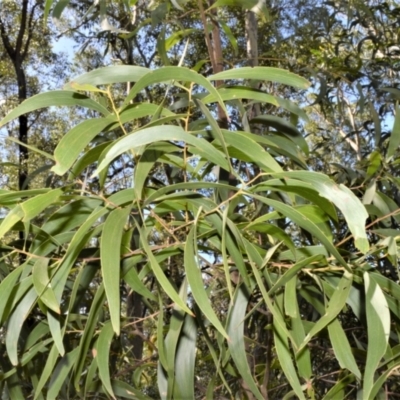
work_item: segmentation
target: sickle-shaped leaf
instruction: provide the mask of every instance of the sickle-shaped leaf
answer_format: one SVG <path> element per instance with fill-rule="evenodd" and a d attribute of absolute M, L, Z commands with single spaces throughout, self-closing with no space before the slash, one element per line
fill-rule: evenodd
<path fill-rule="evenodd" d="M 131 134 L 120 139 L 113 144 L 108 151 L 105 157 L 101 162 L 94 174 L 98 174 L 100 172 L 113 160 L 120 155 L 129 150 L 152 143 L 159 141 L 183 141 L 198 148 L 208 155 L 208 160 L 228 170 L 229 169 L 229 165 L 222 153 L 205 140 L 199 139 L 186 132 L 180 127 L 167 125 L 165 126 L 160 126 L 147 128 Z"/>
<path fill-rule="evenodd" d="M 303 342 L 297 351 L 299 354 L 301 351 L 316 334 L 326 327 L 329 323 L 333 321 L 342 310 L 345 304 L 349 294 L 351 288 L 352 282 L 353 277 L 346 270 L 344 274 L 340 281 L 338 286 L 331 297 L 329 302 L 326 307 L 324 315 L 320 318 L 306 336 Z"/>
<path fill-rule="evenodd" d="M 102 131 L 109 125 L 116 120 L 115 116 L 110 116 L 106 118 L 91 119 L 84 121 L 70 130 L 59 142 L 54 152 L 56 163 L 51 170 L 58 175 L 63 175 L 73 164 L 88 144 Z"/>
<path fill-rule="evenodd" d="M 5 344 L 6 344 L 7 354 L 11 362 L 14 366 L 18 365 L 18 344 L 22 326 L 37 298 L 37 294 L 34 288 L 32 286 L 26 293 L 12 313 L 9 319 L 7 329 Z"/>
<path fill-rule="evenodd" d="M 50 279 L 48 273 L 48 268 L 49 258 L 39 258 L 35 263 L 32 272 L 32 278 L 35 289 L 39 298 L 48 308 L 52 310 L 58 314 L 60 313 L 60 308 L 58 302 L 50 284 Z"/>
<path fill-rule="evenodd" d="M 88 84 L 96 86 L 101 85 L 105 85 L 117 83 L 128 82 L 136 82 L 145 76 L 150 70 L 147 68 L 138 66 L 118 65 L 99 68 L 74 78 L 70 83 L 84 84 Z M 71 84 L 64 85 L 67 90 Z"/>
<path fill-rule="evenodd" d="M 54 91 L 43 93 L 33 96 L 26 100 L 8 114 L 0 123 L 0 127 L 24 114 L 43 108 L 55 106 L 79 106 L 95 110 L 106 116 L 110 113 L 105 107 L 85 96 L 75 92 L 58 90 L 59 91 Z"/>
<path fill-rule="evenodd" d="M 309 81 L 295 74 L 285 70 L 273 67 L 244 67 L 224 71 L 211 76 L 208 79 L 213 81 L 237 79 L 248 79 L 255 80 L 270 81 L 303 89 L 307 89 L 310 85 Z"/>
<path fill-rule="evenodd" d="M 23 221 L 28 222 L 39 214 L 46 208 L 54 203 L 63 193 L 62 189 L 55 189 L 43 194 L 39 195 L 24 202 L 20 206 L 24 213 Z"/>
<path fill-rule="evenodd" d="M 215 87 L 206 78 L 194 71 L 184 67 L 168 66 L 148 73 L 134 85 L 127 97 L 125 98 L 124 105 L 127 105 L 141 90 L 150 85 L 157 83 L 173 81 L 184 81 L 196 83 L 208 90 L 208 92 L 215 95 L 220 105 L 228 116 L 228 112 L 223 101 Z"/>
<path fill-rule="evenodd" d="M 308 171 L 292 171 L 279 174 L 274 174 L 275 177 L 284 178 L 294 178 L 309 183 L 318 192 L 320 196 L 324 197 L 331 201 L 343 214 L 355 239 L 355 243 L 359 250 L 366 254 L 369 248 L 369 244 L 365 228 L 365 222 L 368 217 L 368 214 L 364 206 L 361 202 L 352 192 L 352 191 L 342 184 L 338 185 L 328 177 L 320 173 Z"/>

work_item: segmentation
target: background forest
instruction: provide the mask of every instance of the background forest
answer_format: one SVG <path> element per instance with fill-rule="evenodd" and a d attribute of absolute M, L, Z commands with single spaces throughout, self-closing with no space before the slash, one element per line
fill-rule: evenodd
<path fill-rule="evenodd" d="M 398 249 L 400 214 L 400 75 L 400 6 L 396 0 L 206 0 L 5 0 L 0 5 L 0 399 L 261 399 L 395 399 L 400 397 L 400 299 Z"/>

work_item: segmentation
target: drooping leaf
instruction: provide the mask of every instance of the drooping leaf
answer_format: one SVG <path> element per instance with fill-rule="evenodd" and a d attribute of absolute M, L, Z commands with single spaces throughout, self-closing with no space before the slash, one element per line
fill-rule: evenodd
<path fill-rule="evenodd" d="M 147 236 L 145 232 L 142 228 L 138 226 L 140 233 L 140 240 L 149 260 L 152 270 L 158 281 L 166 293 L 179 307 L 190 315 L 193 315 L 192 311 L 188 307 L 182 300 L 165 275 L 157 260 L 153 254 L 148 244 L 147 240 Z"/>
<path fill-rule="evenodd" d="M 50 280 L 48 273 L 48 267 L 49 259 L 45 258 L 39 258 L 35 263 L 32 272 L 32 278 L 35 289 L 37 294 L 42 302 L 50 309 L 59 314 L 60 312 L 60 307 L 53 291 L 51 287 Z"/>
<path fill-rule="evenodd" d="M 33 96 L 26 100 L 8 114 L 4 119 L 0 121 L 0 127 L 24 114 L 43 108 L 54 106 L 79 106 L 91 109 L 99 112 L 105 116 L 109 115 L 109 111 L 104 107 L 90 98 L 72 91 L 54 91 L 43 93 Z"/>
<path fill-rule="evenodd" d="M 197 326 L 195 320 L 192 316 L 186 314 L 176 352 L 175 363 L 175 380 L 176 378 L 175 386 L 181 399 L 190 399 L 195 398 L 195 364 L 196 352 Z M 174 398 L 179 398 L 178 396 L 174 396 Z"/>
<path fill-rule="evenodd" d="M 246 312 L 247 305 L 249 300 L 249 296 L 244 285 L 241 285 L 236 291 L 232 306 L 230 309 L 227 325 L 227 332 L 230 339 L 228 342 L 229 350 L 237 368 L 243 380 L 244 380 L 251 391 L 258 400 L 262 400 L 263 398 L 254 380 L 248 364 L 245 347 L 244 326 L 244 319 Z"/>
<path fill-rule="evenodd" d="M 54 370 L 51 379 L 49 383 L 49 388 L 47 394 L 47 399 L 56 399 L 59 395 L 59 393 L 64 383 L 68 383 L 67 378 L 71 370 L 78 355 L 78 348 L 75 348 L 63 357 L 59 362 Z"/>
<path fill-rule="evenodd" d="M 101 267 L 106 296 L 108 301 L 112 326 L 115 333 L 119 336 L 120 330 L 120 264 L 121 260 L 120 247 L 124 226 L 130 211 L 129 207 L 119 209 L 115 209 L 108 216 L 104 226 L 100 247 Z"/>
<path fill-rule="evenodd" d="M 201 75 L 192 70 L 182 67 L 168 66 L 170 67 L 164 67 L 150 72 L 137 82 L 133 87 L 128 95 L 125 99 L 124 104 L 128 104 L 141 90 L 148 86 L 156 83 L 185 81 L 192 82 L 204 87 L 210 93 L 214 94 L 222 108 L 228 115 L 225 105 L 214 86 L 205 78 Z"/>
<path fill-rule="evenodd" d="M 115 65 L 113 66 L 99 68 L 74 78 L 72 82 L 79 84 L 88 84 L 96 86 L 103 85 L 126 82 L 136 82 L 145 76 L 149 71 L 147 68 L 138 66 L 122 65 Z M 64 87 L 67 89 L 71 86 L 68 84 Z"/>
<path fill-rule="evenodd" d="M 356 246 L 365 254 L 369 248 L 369 244 L 365 229 L 365 222 L 368 217 L 368 214 L 364 206 L 358 198 L 347 187 L 342 184 L 338 185 L 326 176 L 319 173 L 308 171 L 292 171 L 280 174 L 281 175 L 275 174 L 274 176 L 294 178 L 310 183 L 321 196 L 326 198 L 332 202 L 343 214 L 354 237 Z"/>
<path fill-rule="evenodd" d="M 386 160 L 389 161 L 393 157 L 395 153 L 398 149 L 400 145 L 400 106 L 398 106 L 396 110 L 395 118 L 394 123 L 391 134 L 388 146 L 386 153 Z"/>
<path fill-rule="evenodd" d="M 63 175 L 74 163 L 80 154 L 91 141 L 93 139 L 104 129 L 117 119 L 113 116 L 109 116 L 105 118 L 90 119 L 84 121 L 70 130 L 70 131 L 65 134 L 58 144 L 54 152 L 56 163 L 52 168 L 52 171 L 59 175 Z"/>
<path fill-rule="evenodd" d="M 288 338 L 285 333 L 282 329 L 280 325 L 274 322 L 274 341 L 277 354 L 279 361 L 283 371 L 298 399 L 305 400 L 305 397 L 298 378 L 293 362 L 293 357 L 289 345 Z"/>
<path fill-rule="evenodd" d="M 367 357 L 364 375 L 363 394 L 363 399 L 369 399 L 374 383 L 374 376 L 381 360 L 386 351 L 389 338 L 391 321 L 389 308 L 383 292 L 372 276 L 368 272 L 364 272 L 366 304 L 367 327 L 368 335 L 368 346 Z"/>
<path fill-rule="evenodd" d="M 96 356 L 99 373 L 100 378 L 105 389 L 110 396 L 115 399 L 115 397 L 111 383 L 109 363 L 110 351 L 111 342 L 114 335 L 115 330 L 112 325 L 111 322 L 107 322 L 102 328 L 96 345 Z"/>
<path fill-rule="evenodd" d="M 196 264 L 196 259 L 198 255 L 196 251 L 195 238 L 196 238 L 195 233 L 196 225 L 194 225 L 191 230 L 187 238 L 184 253 L 184 261 L 187 277 L 192 293 L 197 305 L 202 311 L 206 317 L 223 336 L 229 340 L 228 334 L 226 332 L 211 306 L 210 301 L 205 290 L 200 268 Z"/>
<path fill-rule="evenodd" d="M 355 377 L 361 380 L 361 373 L 357 365 L 349 343 L 345 333 L 343 329 L 340 324 L 339 320 L 335 319 L 328 326 L 329 338 L 330 338 L 335 356 L 337 359 L 341 368 L 345 368 L 354 374 Z"/>
<path fill-rule="evenodd" d="M 24 213 L 23 221 L 26 222 L 37 216 L 41 212 L 50 205 L 54 203 L 60 196 L 63 192 L 62 189 L 55 189 L 48 192 L 34 197 L 26 201 L 20 205 L 21 208 Z"/>
<path fill-rule="evenodd" d="M 326 305 L 325 312 L 308 333 L 305 338 L 298 350 L 299 353 L 316 334 L 326 327 L 327 325 L 335 319 L 346 303 L 347 298 L 350 291 L 351 286 L 353 277 L 345 271 L 344 275 L 341 279 L 337 288 L 331 297 L 329 303 Z"/>
<path fill-rule="evenodd" d="M 23 324 L 25 320 L 28 316 L 30 312 L 32 307 L 37 299 L 37 294 L 34 288 L 32 286 L 26 293 L 12 313 L 9 319 L 7 328 L 5 344 L 6 344 L 7 354 L 13 366 L 17 366 L 19 362 L 18 357 L 18 345 Z"/>
<path fill-rule="evenodd" d="M 227 169 L 229 168 L 227 161 L 220 152 L 215 149 L 211 144 L 204 140 L 199 139 L 186 132 L 181 128 L 176 126 L 169 126 L 165 126 L 153 127 L 144 129 L 124 137 L 113 144 L 108 151 L 105 158 L 102 160 L 95 173 L 96 174 L 100 172 L 113 160 L 120 155 L 128 150 L 159 141 L 184 141 L 204 151 L 208 156 L 210 161 Z"/>

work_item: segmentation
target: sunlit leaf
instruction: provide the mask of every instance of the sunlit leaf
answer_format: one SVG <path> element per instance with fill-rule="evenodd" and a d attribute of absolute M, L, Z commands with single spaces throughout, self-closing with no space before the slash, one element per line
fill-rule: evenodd
<path fill-rule="evenodd" d="M 267 81 L 270 81 L 296 87 L 302 89 L 307 89 L 310 84 L 307 80 L 295 74 L 282 69 L 271 67 L 243 67 L 241 68 L 231 69 L 213 75 L 208 78 L 210 80 L 226 80 L 247 79 Z"/>
<path fill-rule="evenodd" d="M 369 398 L 371 392 L 374 384 L 374 375 L 384 354 L 385 354 L 389 338 L 391 321 L 389 309 L 384 295 L 380 287 L 369 273 L 365 271 L 364 275 L 366 303 L 367 330 L 368 332 L 368 346 L 367 357 L 364 375 L 363 394 L 365 399 Z"/>
<path fill-rule="evenodd" d="M 26 100 L 8 114 L 4 119 L 0 121 L 0 126 L 2 126 L 21 115 L 43 108 L 54 106 L 79 106 L 91 109 L 97 111 L 106 116 L 109 114 L 109 111 L 104 107 L 90 98 L 72 91 L 60 91 L 54 91 L 43 93 L 33 96 Z"/>

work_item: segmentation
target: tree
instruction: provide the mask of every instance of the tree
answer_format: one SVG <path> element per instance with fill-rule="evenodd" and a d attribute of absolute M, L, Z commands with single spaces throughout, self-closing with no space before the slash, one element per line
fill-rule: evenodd
<path fill-rule="evenodd" d="M 349 79 L 334 69 L 351 58 L 339 51 L 334 66 L 322 77 L 312 70 L 309 75 L 320 78 L 319 94 L 314 95 L 306 78 L 284 69 L 253 63 L 253 68 L 221 51 L 226 44 L 245 43 L 245 31 L 238 28 L 247 25 L 248 50 L 244 45 L 234 56 L 251 63 L 255 46 L 251 38 L 273 28 L 263 20 L 274 13 L 284 16 L 284 9 L 275 10 L 261 2 L 247 2 L 243 7 L 258 13 L 257 27 L 252 12 L 229 6 L 232 2 L 154 2 L 149 10 L 143 2 L 98 2 L 88 10 L 84 1 L 70 1 L 72 12 L 84 12 L 81 34 L 87 34 L 86 49 L 96 54 L 93 38 L 108 47 L 119 63 L 90 71 L 74 79 L 62 90 L 38 94 L 19 105 L 1 121 L 1 127 L 30 111 L 57 106 L 77 107 L 82 121 L 64 134 L 50 158 L 54 174 L 67 179 L 62 184 L 24 191 L 1 191 L 0 204 L 9 211 L 0 224 L 2 267 L 0 318 L 3 351 L 9 359 L 1 364 L 4 394 L 10 398 L 160 398 L 327 398 L 374 398 L 384 392 L 390 397 L 397 384 L 392 375 L 398 367 L 398 328 L 397 239 L 398 207 L 392 198 L 399 185 L 396 177 L 399 113 L 395 116 L 393 132 L 382 140 L 384 151 L 369 148 L 364 131 L 350 136 L 349 129 L 367 116 L 360 108 L 361 95 L 355 98 L 341 94 L 354 89 Z M 325 160 L 317 159 L 318 149 L 309 157 L 309 145 L 319 146 L 317 126 L 325 129 L 333 124 L 357 147 L 340 149 L 335 156 L 348 164 L 348 188 L 342 175 L 329 175 Z M 342 34 L 341 4 L 335 3 L 317 10 L 329 19 L 332 29 L 325 34 L 331 41 Z M 315 51 L 325 40 L 311 42 L 297 58 L 316 53 L 315 69 L 329 53 Z M 305 30 L 307 35 L 293 34 L 294 46 L 308 37 L 311 28 L 300 17 L 296 24 L 287 16 L 288 27 Z M 12 231 L 26 231 L 27 243 L 23 248 L 14 245 Z M 272 51 L 273 35 L 259 43 L 259 52 Z M 308 118 L 315 133 L 306 141 L 301 133 Z M 55 2 L 52 16 L 59 18 L 67 2 Z M 361 16 L 368 11 L 355 3 L 347 14 Z M 374 110 L 381 98 L 372 98 L 368 112 L 375 116 Z M 299 2 L 299 16 L 312 4 Z M 316 101 L 304 111 L 301 107 L 312 96 Z M 358 159 L 360 152 L 370 155 L 367 164 Z M 275 37 L 290 30 L 283 22 Z M 220 68 L 223 59 L 238 68 Z M 392 4 L 381 10 L 395 16 Z M 333 89 L 339 99 L 336 103 L 329 96 Z M 94 22 L 100 17 L 102 29 L 98 30 Z M 209 62 L 213 72 L 200 69 Z M 47 0 L 45 9 L 48 13 L 53 2 Z M 146 65 L 131 65 L 134 60 Z"/>

